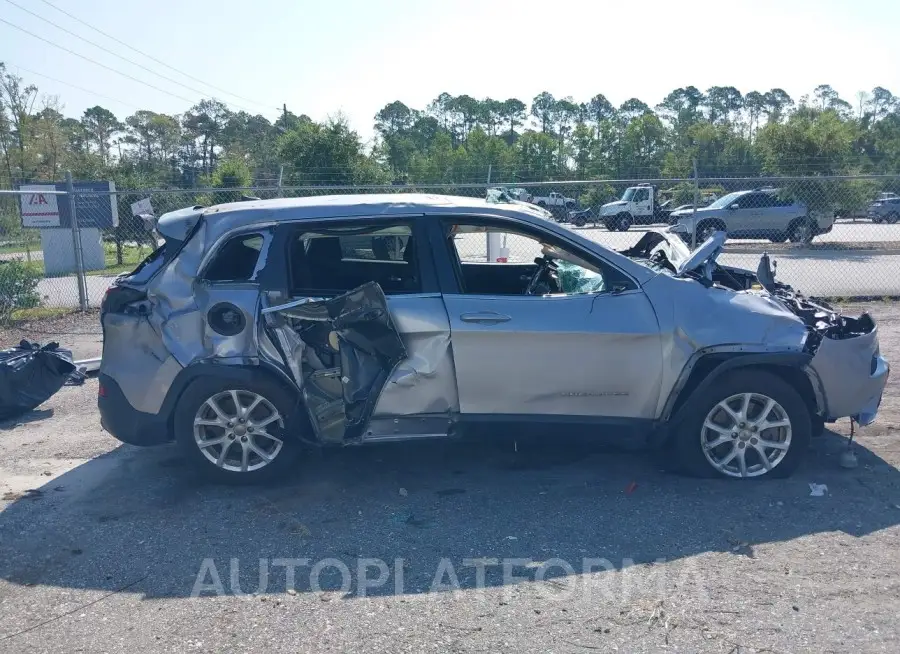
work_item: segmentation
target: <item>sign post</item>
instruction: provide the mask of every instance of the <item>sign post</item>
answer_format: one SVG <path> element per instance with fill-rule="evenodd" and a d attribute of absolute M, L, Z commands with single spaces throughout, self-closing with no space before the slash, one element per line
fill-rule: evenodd
<path fill-rule="evenodd" d="M 71 172 L 67 170 L 66 175 L 66 188 L 68 195 L 71 228 L 76 266 L 76 276 L 78 288 L 79 302 L 80 309 L 84 312 L 87 308 L 87 300 L 86 285 L 81 236 L 78 225 L 78 220 L 74 192 L 74 187 Z"/>

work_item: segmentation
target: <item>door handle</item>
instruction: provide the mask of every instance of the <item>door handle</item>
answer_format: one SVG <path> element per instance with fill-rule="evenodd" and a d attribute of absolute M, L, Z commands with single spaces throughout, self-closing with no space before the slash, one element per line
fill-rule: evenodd
<path fill-rule="evenodd" d="M 463 322 L 472 323 L 488 324 L 489 325 L 501 323 L 511 320 L 510 316 L 490 311 L 478 312 L 461 314 L 460 318 Z"/>

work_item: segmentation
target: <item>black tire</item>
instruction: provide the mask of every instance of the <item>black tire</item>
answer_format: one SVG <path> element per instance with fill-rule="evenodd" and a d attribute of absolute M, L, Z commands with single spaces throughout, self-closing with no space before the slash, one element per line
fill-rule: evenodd
<path fill-rule="evenodd" d="M 811 417 L 811 438 L 818 438 L 823 436 L 825 431 L 825 423 L 824 419 L 820 416 L 813 414 Z"/>
<path fill-rule="evenodd" d="M 897 223 L 900 219 L 900 215 L 896 212 L 891 212 L 885 217 L 885 221 L 889 224 L 893 224 Z"/>
<path fill-rule="evenodd" d="M 546 202 L 542 201 L 538 201 L 540 202 L 537 202 L 537 206 L 538 206 L 542 208 L 546 208 Z"/>
<path fill-rule="evenodd" d="M 873 224 L 880 224 L 884 222 L 883 218 L 879 216 L 875 216 L 871 219 Z"/>
<path fill-rule="evenodd" d="M 579 216 L 574 219 L 573 224 L 577 227 L 583 227 L 585 226 L 587 221 L 585 217 L 583 216 Z"/>
<path fill-rule="evenodd" d="M 806 244 L 811 243 L 815 235 L 815 227 L 810 219 L 805 218 L 792 225 L 789 231 L 788 237 L 791 242 L 796 243 L 801 243 Z"/>
<path fill-rule="evenodd" d="M 629 230 L 633 223 L 633 220 L 631 215 L 627 213 L 619 213 L 615 218 L 615 226 L 618 231 L 622 231 L 624 232 Z"/>
<path fill-rule="evenodd" d="M 808 448 L 811 435 L 811 421 L 809 409 L 799 392 L 779 377 L 766 371 L 752 369 L 729 372 L 691 401 L 691 414 L 686 416 L 677 424 L 666 449 L 679 471 L 695 477 L 720 477 L 746 479 L 783 478 L 792 474 L 802 460 Z M 791 424 L 791 440 L 785 456 L 767 472 L 756 477 L 734 477 L 714 467 L 704 453 L 701 437 L 703 426 L 709 414 L 719 402 L 741 393 L 753 393 L 773 399 L 783 408 Z M 751 451 L 749 444 L 740 445 L 740 437 L 735 440 L 735 446 L 746 447 L 747 452 Z M 762 462 L 754 452 L 755 460 Z"/>
<path fill-rule="evenodd" d="M 271 481 L 284 475 L 291 470 L 303 446 L 298 436 L 300 423 L 295 412 L 301 408 L 297 398 L 270 377 L 260 374 L 247 383 L 212 377 L 201 377 L 189 385 L 182 395 L 175 410 L 174 421 L 175 439 L 185 456 L 201 474 L 213 481 L 234 484 L 250 484 Z M 282 418 L 282 426 L 272 432 L 283 442 L 272 461 L 254 470 L 242 471 L 220 467 L 206 457 L 194 438 L 194 420 L 200 410 L 209 399 L 232 390 L 241 393 L 252 393 L 262 397 L 275 408 Z M 231 438 L 230 448 L 242 438 L 250 437 L 250 443 L 257 443 L 249 433 L 243 436 Z M 273 441 L 261 439 L 258 443 L 265 451 L 266 444 L 274 446 Z M 250 461 L 263 462 L 258 456 L 251 454 Z M 208 449 L 215 454 L 221 451 L 214 445 Z M 227 436 L 226 430 L 222 428 L 222 435 Z M 215 431 L 221 428 L 212 427 Z"/>

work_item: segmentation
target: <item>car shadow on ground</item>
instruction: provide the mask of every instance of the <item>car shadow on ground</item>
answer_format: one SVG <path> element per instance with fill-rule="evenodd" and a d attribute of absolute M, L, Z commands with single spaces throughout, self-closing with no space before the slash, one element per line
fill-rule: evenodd
<path fill-rule="evenodd" d="M 805 465 L 788 480 L 744 481 L 690 479 L 663 472 L 650 454 L 594 441 L 556 437 L 422 442 L 311 452 L 298 466 L 296 475 L 276 485 L 248 487 L 214 485 L 200 480 L 171 446 L 144 450 L 123 446 L 65 473 L 8 506 L 0 516 L 0 577 L 16 585 L 131 592 L 149 598 L 189 596 L 196 591 L 233 593 L 338 590 L 347 598 L 359 595 L 360 579 L 386 578 L 366 595 L 430 593 L 443 564 L 441 583 L 465 589 L 511 583 L 500 563 L 518 558 L 516 577 L 555 579 L 582 574 L 586 560 L 594 560 L 593 570 L 690 557 L 711 551 L 754 557 L 754 547 L 836 530 L 857 538 L 898 524 L 900 513 L 895 506 L 900 471 L 859 445 L 857 470 L 839 469 L 838 456 L 847 441 L 829 431 L 814 443 Z M 810 482 L 829 487 L 823 497 L 810 497 Z M 287 580 L 285 558 L 296 566 L 294 584 Z M 554 562 L 541 573 L 540 562 Z"/>

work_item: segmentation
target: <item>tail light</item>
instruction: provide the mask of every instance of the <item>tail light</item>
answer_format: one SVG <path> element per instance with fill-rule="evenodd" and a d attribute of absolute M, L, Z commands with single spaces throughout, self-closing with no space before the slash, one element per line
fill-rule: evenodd
<path fill-rule="evenodd" d="M 106 291 L 101 306 L 102 313 L 120 313 L 130 304 L 146 299 L 146 293 L 142 290 L 140 290 L 126 286 L 111 285 Z"/>

